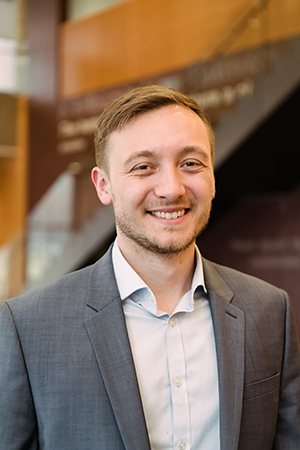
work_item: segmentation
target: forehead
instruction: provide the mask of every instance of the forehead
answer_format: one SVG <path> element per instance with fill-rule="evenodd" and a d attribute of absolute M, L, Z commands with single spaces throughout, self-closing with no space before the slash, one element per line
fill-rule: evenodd
<path fill-rule="evenodd" d="M 122 151 L 134 151 L 141 146 L 145 150 L 149 150 L 159 148 L 199 146 L 210 151 L 209 135 L 206 126 L 200 117 L 193 111 L 187 107 L 176 105 L 169 105 L 154 110 L 148 111 L 130 120 L 122 129 L 113 131 L 109 138 L 109 153 L 113 153 Z"/>

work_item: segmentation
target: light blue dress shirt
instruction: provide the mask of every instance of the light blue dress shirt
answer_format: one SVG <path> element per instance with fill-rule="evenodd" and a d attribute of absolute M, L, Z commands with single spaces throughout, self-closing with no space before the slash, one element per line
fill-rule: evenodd
<path fill-rule="evenodd" d="M 149 436 L 152 450 L 220 450 L 218 377 L 216 353 L 211 313 L 204 282 L 201 255 L 196 246 L 196 266 L 191 289 L 184 295 L 171 315 L 158 310 L 155 298 L 150 289 L 127 262 L 121 253 L 116 240 L 113 249 L 113 265 L 125 315 Z"/>

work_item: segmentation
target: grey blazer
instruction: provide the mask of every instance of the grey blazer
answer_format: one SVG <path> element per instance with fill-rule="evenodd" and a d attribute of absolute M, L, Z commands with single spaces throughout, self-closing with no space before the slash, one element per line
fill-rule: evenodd
<path fill-rule="evenodd" d="M 69 275 L 50 286 L 0 304 L 0 450 L 149 450 L 150 446 L 122 307 L 115 280 L 110 251 L 94 265 Z M 219 373 L 221 450 L 300 450 L 300 361 L 295 329 L 287 296 L 284 292 L 262 281 L 204 260 L 204 270 L 214 326 Z"/>

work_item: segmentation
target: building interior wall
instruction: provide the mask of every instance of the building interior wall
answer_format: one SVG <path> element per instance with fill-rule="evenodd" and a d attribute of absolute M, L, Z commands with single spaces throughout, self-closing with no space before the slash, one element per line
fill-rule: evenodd
<path fill-rule="evenodd" d="M 9 273 L 19 274 L 13 279 L 9 276 L 10 287 L 5 295 L 20 291 L 26 277 L 26 240 L 18 238 L 25 229 L 28 216 L 55 181 L 65 172 L 76 174 L 78 181 L 77 188 L 81 192 L 76 211 L 82 210 L 85 219 L 88 215 L 87 202 L 83 199 L 88 197 L 91 210 L 97 200 L 88 179 L 88 169 L 92 163 L 90 151 L 83 155 L 62 154 L 57 151 L 57 141 L 58 105 L 79 98 L 84 98 L 96 91 L 107 92 L 113 88 L 123 87 L 153 76 L 167 74 L 199 61 L 204 61 L 261 46 L 265 47 L 273 43 L 300 35 L 300 3 L 295 0 L 281 0 L 263 1 L 256 4 L 249 0 L 234 0 L 229 3 L 216 0 L 213 5 L 197 0 L 175 0 L 153 1 L 139 0 L 126 1 L 78 20 L 64 21 L 66 5 L 62 0 L 26 0 L 30 65 L 28 78 L 27 101 L 21 99 L 18 117 L 19 135 L 18 152 L 11 161 L 0 159 L 0 186 L 1 206 L 0 243 L 17 242 L 15 254 L 22 256 L 10 258 Z M 79 227 L 81 216 L 74 213 L 74 226 Z M 99 249 L 95 249 L 95 255 L 99 256 Z M 265 164 L 271 163 L 268 155 Z"/>
<path fill-rule="evenodd" d="M 136 0 L 121 3 L 112 8 L 79 21 L 63 23 L 60 27 L 60 42 L 59 65 L 60 69 L 59 92 L 62 99 L 86 93 L 96 89 L 102 89 L 178 69 L 194 61 L 211 59 L 231 52 L 235 52 L 281 40 L 300 33 L 299 19 L 300 13 L 299 1 L 294 0 L 277 0 L 254 3 L 250 0 L 234 0 L 227 4 L 221 0 L 214 0 L 213 4 L 197 0 L 151 0 Z"/>

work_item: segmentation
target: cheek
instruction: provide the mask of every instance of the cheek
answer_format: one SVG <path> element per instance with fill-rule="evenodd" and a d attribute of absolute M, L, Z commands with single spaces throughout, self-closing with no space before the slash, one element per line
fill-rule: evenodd
<path fill-rule="evenodd" d="M 210 180 L 201 180 L 201 181 L 189 186 L 189 190 L 193 196 L 197 199 L 206 199 L 211 200 L 214 196 L 215 190 L 214 183 Z"/>
<path fill-rule="evenodd" d="M 143 204 L 143 203 L 147 197 L 147 194 L 143 188 L 135 183 L 123 183 L 113 190 L 113 203 L 120 209 L 128 208 L 133 208 Z"/>
<path fill-rule="evenodd" d="M 137 204 L 141 203 L 148 197 L 151 192 L 151 187 L 149 187 L 145 180 L 131 180 L 131 181 L 127 183 L 123 183 L 120 187 L 120 194 L 122 195 L 126 202 L 129 202 L 133 204 Z"/>

